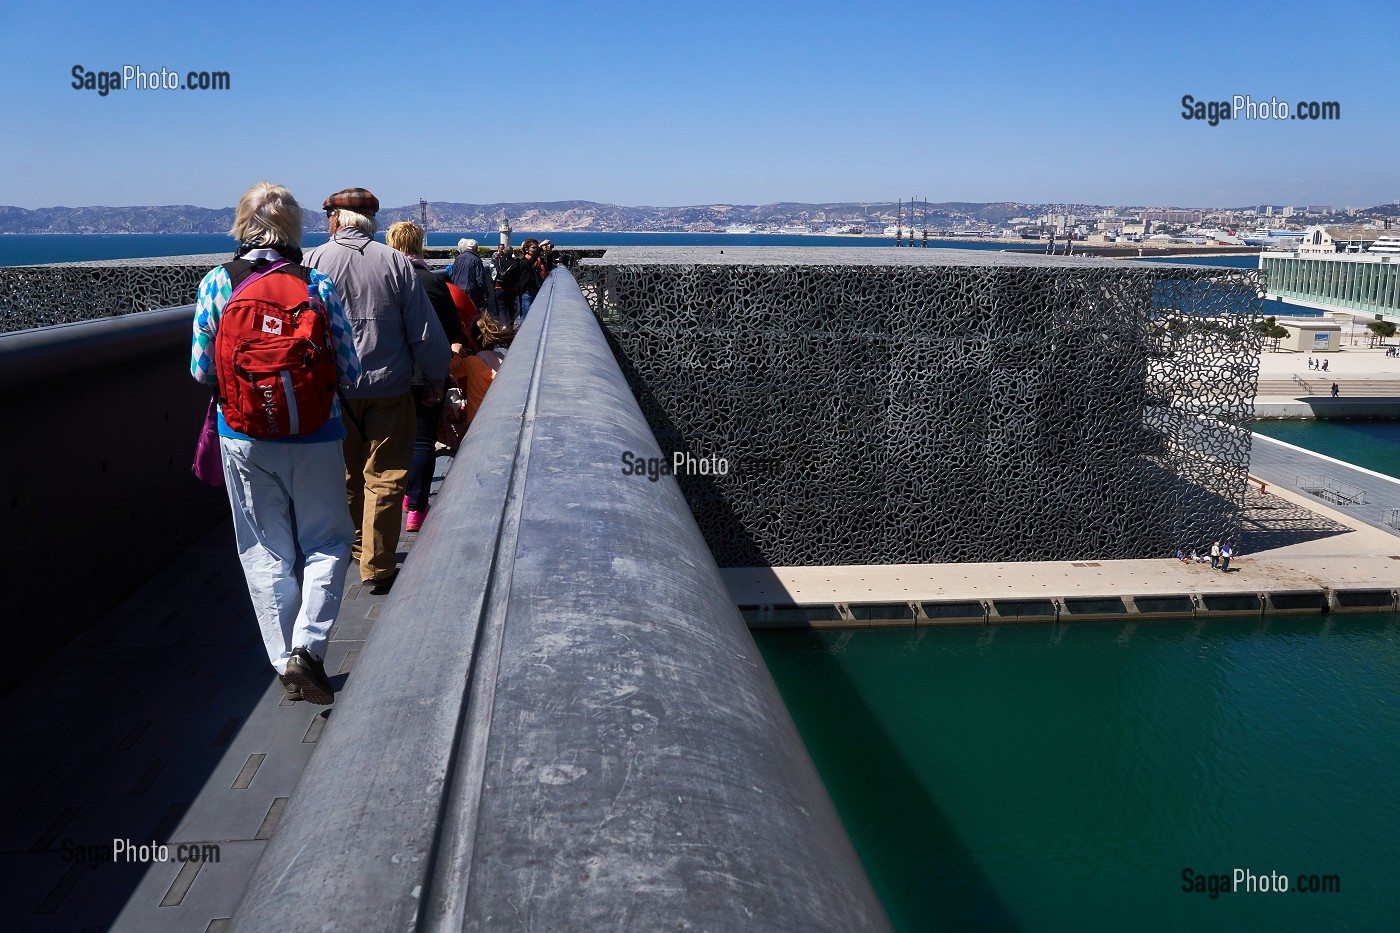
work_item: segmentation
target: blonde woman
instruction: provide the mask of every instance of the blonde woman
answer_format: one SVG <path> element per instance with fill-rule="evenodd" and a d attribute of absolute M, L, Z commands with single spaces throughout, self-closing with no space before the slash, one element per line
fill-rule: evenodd
<path fill-rule="evenodd" d="M 289 698 L 329 705 L 335 692 L 322 667 L 328 633 L 337 615 L 355 534 L 344 491 L 343 428 L 333 386 L 326 386 L 329 417 L 316 423 L 274 424 L 244 410 L 241 382 L 253 377 L 233 362 L 242 359 L 235 351 L 266 334 L 281 338 L 307 310 L 324 317 L 330 345 L 308 342 L 333 354 L 335 380 L 342 389 L 352 387 L 361 377 L 361 363 L 338 290 L 329 277 L 301 265 L 302 210 L 287 188 L 262 181 L 242 194 L 231 233 L 240 243 L 235 260 L 211 269 L 199 286 L 195 311 L 191 371 L 196 381 L 218 387 L 220 406 L 218 425 L 224 478 L 230 502 L 236 541 L 254 612 L 270 660 Z M 261 301 L 255 329 L 247 326 L 255 288 Z M 281 297 L 295 309 L 284 316 L 271 297 Z M 297 553 L 304 555 L 304 570 L 296 572 Z"/>
<path fill-rule="evenodd" d="M 439 402 L 424 404 L 425 384 L 420 377 L 412 386 L 416 417 L 416 428 L 413 455 L 409 471 L 404 506 L 406 513 L 406 530 L 412 532 L 420 530 L 428 512 L 428 503 L 436 455 L 436 445 L 442 408 Z M 442 275 L 429 267 L 424 259 L 424 229 L 415 223 L 404 221 L 391 225 L 386 232 L 386 244 L 407 257 L 427 295 L 454 353 L 458 353 L 466 339 L 454 300 Z"/>

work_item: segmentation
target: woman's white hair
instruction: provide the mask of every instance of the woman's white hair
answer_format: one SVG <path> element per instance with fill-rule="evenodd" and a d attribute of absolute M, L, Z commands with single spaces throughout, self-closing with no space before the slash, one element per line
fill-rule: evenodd
<path fill-rule="evenodd" d="M 338 222 L 341 227 L 354 227 L 360 229 L 368 236 L 373 237 L 377 231 L 377 224 L 374 218 L 348 209 L 340 208 L 338 212 Z"/>
<path fill-rule="evenodd" d="M 240 198 L 230 234 L 240 242 L 260 246 L 269 246 L 276 243 L 299 246 L 302 239 L 302 214 L 300 206 L 287 188 L 264 181 L 251 186 Z"/>

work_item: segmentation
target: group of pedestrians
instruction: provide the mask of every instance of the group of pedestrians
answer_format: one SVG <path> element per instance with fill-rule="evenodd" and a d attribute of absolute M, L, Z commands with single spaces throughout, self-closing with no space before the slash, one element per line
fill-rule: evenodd
<path fill-rule="evenodd" d="M 468 294 L 479 308 L 488 309 L 497 320 L 514 323 L 517 328 L 522 323 L 549 273 L 560 261 L 549 239 L 542 241 L 531 238 L 524 240 L 518 251 L 503 243 L 490 254 L 490 270 L 479 254 L 479 245 L 475 239 L 464 238 L 458 242 L 458 254 L 446 271 L 448 279 Z"/>
<path fill-rule="evenodd" d="M 324 671 L 324 647 L 339 607 L 350 561 L 357 562 L 362 582 L 383 593 L 397 577 L 397 547 L 407 509 L 409 531 L 420 527 L 426 511 L 444 394 L 457 362 L 483 351 L 478 334 L 491 335 L 490 361 L 477 381 L 477 405 L 503 357 L 499 350 L 510 342 L 515 309 L 502 325 L 485 309 L 492 303 L 486 278 L 460 255 L 450 277 L 430 269 L 423 258 L 423 229 L 412 223 L 395 223 L 386 233 L 387 245 L 374 240 L 379 200 L 365 188 L 345 188 L 324 200 L 329 240 L 302 256 L 302 210 L 288 189 L 262 181 L 241 197 L 231 233 L 240 242 L 234 260 L 211 269 L 198 287 L 190 368 L 195 379 L 215 389 L 220 453 L 239 555 L 268 656 L 290 698 L 322 704 L 333 702 L 334 689 Z"/>
<path fill-rule="evenodd" d="M 1329 361 L 1321 358 L 1315 359 L 1309 356 L 1308 361 L 1308 369 L 1325 372 L 1329 370 Z"/>
<path fill-rule="evenodd" d="M 1223 543 L 1219 540 L 1214 540 L 1206 555 L 1194 548 L 1188 549 L 1183 546 L 1177 549 L 1176 559 L 1186 563 L 1205 563 L 1209 561 L 1212 570 L 1217 569 L 1228 573 L 1229 565 L 1234 555 L 1233 545 L 1228 542 Z"/>

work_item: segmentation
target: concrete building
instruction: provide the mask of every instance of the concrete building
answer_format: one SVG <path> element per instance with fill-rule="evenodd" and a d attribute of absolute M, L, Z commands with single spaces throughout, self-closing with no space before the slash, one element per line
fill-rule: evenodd
<path fill-rule="evenodd" d="M 1331 311 L 1376 315 L 1377 319 L 1400 320 L 1400 257 L 1367 253 L 1265 253 L 1260 254 L 1260 268 L 1266 273 L 1267 297 Z"/>
<path fill-rule="evenodd" d="M 1280 340 L 1279 349 L 1303 353 L 1335 352 L 1340 348 L 1342 325 L 1334 320 L 1279 320 L 1277 323 L 1289 331 L 1289 337 Z"/>
<path fill-rule="evenodd" d="M 1299 247 L 1299 252 L 1312 254 L 1357 253 L 1363 251 L 1385 232 L 1375 228 L 1313 225 L 1304 231 L 1304 237 Z"/>
<path fill-rule="evenodd" d="M 1142 219 L 1145 223 L 1160 222 L 1171 224 L 1179 224 L 1198 223 L 1202 218 L 1202 212 L 1189 210 L 1151 210 L 1142 212 Z"/>

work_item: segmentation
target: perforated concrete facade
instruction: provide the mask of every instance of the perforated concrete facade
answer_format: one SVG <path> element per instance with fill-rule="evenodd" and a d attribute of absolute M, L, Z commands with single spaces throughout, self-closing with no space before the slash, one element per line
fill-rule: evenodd
<path fill-rule="evenodd" d="M 958 250 L 783 248 L 610 249 L 602 259 L 584 261 L 579 277 L 663 451 L 728 460 L 728 475 L 678 475 L 678 481 L 721 566 L 1142 558 L 1234 535 L 1248 463 L 1261 308 L 1258 272 Z"/>

